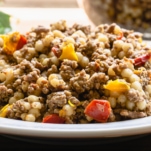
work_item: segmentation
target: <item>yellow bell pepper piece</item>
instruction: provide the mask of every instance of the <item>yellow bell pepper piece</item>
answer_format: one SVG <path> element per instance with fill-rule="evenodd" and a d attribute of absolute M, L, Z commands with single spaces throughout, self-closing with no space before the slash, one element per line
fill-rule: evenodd
<path fill-rule="evenodd" d="M 13 105 L 11 105 L 8 104 L 4 106 L 0 111 L 0 117 L 6 117 L 6 116 L 8 109 L 9 108 Z"/>
<path fill-rule="evenodd" d="M 69 44 L 63 47 L 62 53 L 59 59 L 61 60 L 66 59 L 78 61 L 78 58 L 75 52 L 75 49 L 73 44 L 71 43 L 69 43 Z"/>
<path fill-rule="evenodd" d="M 113 81 L 111 80 L 105 85 L 104 86 L 105 89 L 112 91 L 120 92 L 121 93 L 129 90 L 130 88 L 130 86 L 128 85 L 129 84 L 123 81 L 119 81 L 121 80 L 117 79 Z"/>
<path fill-rule="evenodd" d="M 4 42 L 4 46 L 3 47 L 4 51 L 8 54 L 13 54 L 13 53 L 16 49 L 18 42 L 20 38 L 20 36 L 19 32 L 12 32 L 14 33 L 10 33 L 5 35 L 0 35 L 0 36 L 3 40 Z"/>
<path fill-rule="evenodd" d="M 66 115 L 66 113 L 62 108 L 59 112 L 59 116 L 61 117 L 65 117 Z"/>
<path fill-rule="evenodd" d="M 143 43 L 141 42 L 143 41 L 141 37 L 138 39 L 139 43 Z"/>
<path fill-rule="evenodd" d="M 140 70 L 134 70 L 134 74 L 137 74 L 138 75 L 142 73 L 142 71 Z"/>

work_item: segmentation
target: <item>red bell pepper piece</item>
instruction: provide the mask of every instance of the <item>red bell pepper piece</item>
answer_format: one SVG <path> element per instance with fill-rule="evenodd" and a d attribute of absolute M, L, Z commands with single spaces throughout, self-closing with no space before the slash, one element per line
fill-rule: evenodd
<path fill-rule="evenodd" d="M 151 58 L 151 54 L 149 53 L 147 54 L 146 54 L 137 58 L 134 59 L 134 64 L 135 66 L 139 66 L 143 65 Z"/>
<path fill-rule="evenodd" d="M 60 118 L 58 114 L 49 114 L 51 115 L 47 115 L 47 116 L 43 118 L 42 123 L 50 123 L 63 124 L 65 121 L 65 119 L 61 117 Z"/>
<path fill-rule="evenodd" d="M 22 48 L 27 42 L 27 39 L 22 35 L 20 35 L 20 38 L 17 45 L 16 49 L 18 50 Z"/>
<path fill-rule="evenodd" d="M 61 54 L 61 51 L 59 47 L 57 46 L 53 46 L 52 49 L 51 49 L 54 54 L 57 58 L 59 58 Z"/>
<path fill-rule="evenodd" d="M 111 111 L 111 109 L 109 101 L 105 100 L 99 100 L 95 99 L 91 101 L 86 108 L 85 107 L 84 113 L 90 117 L 91 117 L 95 120 L 99 122 L 105 123 L 105 121 L 106 123 L 110 115 Z"/>
<path fill-rule="evenodd" d="M 117 36 L 117 40 L 121 40 L 123 37 L 123 32 L 119 32 L 121 33 Z"/>

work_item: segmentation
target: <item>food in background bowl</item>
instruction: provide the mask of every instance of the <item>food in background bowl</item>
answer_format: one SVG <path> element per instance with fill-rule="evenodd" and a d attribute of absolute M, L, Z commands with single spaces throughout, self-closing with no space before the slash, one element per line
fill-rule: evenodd
<path fill-rule="evenodd" d="M 99 123 L 120 121 L 146 117 L 151 115 L 151 46 L 142 41 L 142 34 L 131 30 L 124 29 L 114 23 L 110 24 L 101 24 L 93 29 L 88 25 L 81 25 L 76 23 L 69 27 L 64 19 L 59 21 L 50 24 L 50 28 L 40 26 L 34 27 L 24 35 L 16 31 L 5 35 L 0 35 L 0 116 L 6 118 L 33 122 L 74 124 L 91 123 Z"/>
<path fill-rule="evenodd" d="M 144 33 L 143 36 L 146 39 L 151 39 L 151 1 L 149 0 L 92 0 L 77 0 L 79 6 L 83 8 L 88 16 L 92 22 L 96 25 L 107 23 L 110 24 L 114 22 L 121 26 L 122 27 L 127 29 L 132 30 L 138 31 Z"/>

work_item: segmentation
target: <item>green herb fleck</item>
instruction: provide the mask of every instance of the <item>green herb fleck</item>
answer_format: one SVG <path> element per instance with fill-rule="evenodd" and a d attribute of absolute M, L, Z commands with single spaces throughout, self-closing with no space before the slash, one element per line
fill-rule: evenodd
<path fill-rule="evenodd" d="M 11 16 L 10 15 L 0 11 L 0 34 L 5 34 L 11 31 L 12 29 L 10 22 L 10 18 Z"/>

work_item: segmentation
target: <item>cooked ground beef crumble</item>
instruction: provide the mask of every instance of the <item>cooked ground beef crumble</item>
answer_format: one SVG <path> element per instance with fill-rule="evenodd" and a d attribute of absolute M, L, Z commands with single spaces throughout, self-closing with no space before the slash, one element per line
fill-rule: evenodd
<path fill-rule="evenodd" d="M 2 117 L 33 122 L 41 122 L 46 115 L 56 114 L 60 117 L 64 118 L 64 123 L 68 124 L 97 123 L 99 122 L 93 118 L 86 115 L 84 111 L 89 104 L 94 99 L 103 100 L 107 100 L 112 108 L 109 116 L 106 122 L 112 122 L 146 117 L 151 115 L 151 65 L 150 58 L 151 48 L 149 45 L 142 41 L 142 34 L 131 30 L 127 30 L 120 27 L 116 23 L 108 24 L 102 24 L 92 29 L 90 26 L 80 25 L 76 23 L 70 27 L 69 27 L 64 19 L 55 23 L 50 24 L 50 28 L 47 28 L 40 26 L 31 29 L 25 36 L 27 42 L 22 48 L 18 49 L 11 53 L 7 53 L 4 46 L 4 39 L 0 37 L 0 107 L 1 109 L 0 114 Z M 112 87 L 108 86 L 110 81 L 112 81 Z M 115 83 L 118 78 L 118 88 Z M 126 88 L 123 92 L 123 84 Z"/>

